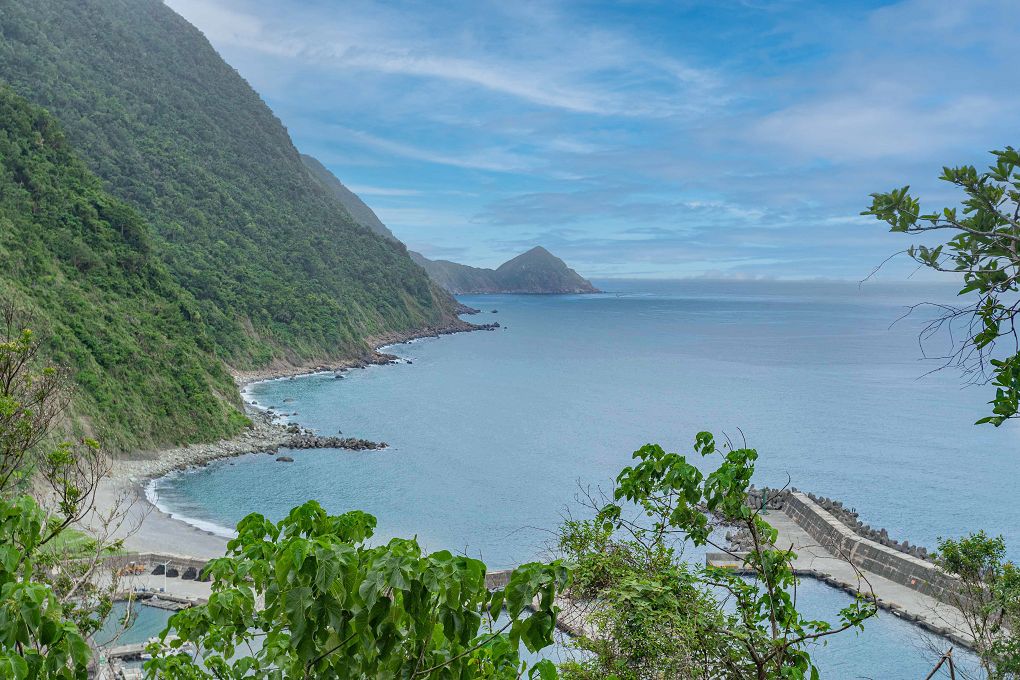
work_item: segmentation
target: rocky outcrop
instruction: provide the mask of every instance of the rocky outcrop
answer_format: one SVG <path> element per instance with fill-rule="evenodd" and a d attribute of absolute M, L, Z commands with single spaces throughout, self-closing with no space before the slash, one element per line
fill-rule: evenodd
<path fill-rule="evenodd" d="M 282 444 L 282 448 L 297 449 L 314 449 L 331 448 L 360 451 L 365 450 L 379 450 L 387 447 L 386 442 L 376 442 L 364 439 L 351 437 L 319 436 L 306 431 L 292 436 Z"/>

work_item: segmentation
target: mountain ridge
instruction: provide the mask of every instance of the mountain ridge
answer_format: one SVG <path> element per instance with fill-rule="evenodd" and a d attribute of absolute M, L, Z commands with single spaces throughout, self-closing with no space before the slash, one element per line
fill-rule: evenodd
<path fill-rule="evenodd" d="M 395 242 L 400 242 L 390 229 L 381 221 L 373 210 L 356 194 L 348 188 L 330 171 L 317 159 L 303 152 L 300 156 L 302 162 L 312 177 L 341 202 L 354 220 L 371 231 Z"/>
<path fill-rule="evenodd" d="M 410 258 L 427 272 L 431 280 L 452 294 L 543 294 L 598 293 L 598 289 L 542 246 L 535 247 L 507 261 L 494 270 L 469 266 L 447 260 L 432 260 L 415 251 L 408 251 Z M 368 205 L 318 160 L 308 154 L 301 154 L 302 161 L 311 175 L 341 202 L 356 221 L 373 232 L 398 242 L 397 238 Z"/>
<path fill-rule="evenodd" d="M 456 303 L 411 262 L 403 245 L 365 230 L 329 190 L 311 176 L 283 125 L 251 86 L 219 56 L 202 33 L 158 0 L 8 0 L 0 17 L 0 75 L 18 94 L 51 112 L 62 124 L 69 141 L 111 194 L 133 206 L 152 227 L 154 247 L 179 283 L 194 297 L 199 312 L 212 328 L 217 354 L 237 371 L 278 363 L 296 365 L 371 355 L 368 338 L 456 322 Z"/>

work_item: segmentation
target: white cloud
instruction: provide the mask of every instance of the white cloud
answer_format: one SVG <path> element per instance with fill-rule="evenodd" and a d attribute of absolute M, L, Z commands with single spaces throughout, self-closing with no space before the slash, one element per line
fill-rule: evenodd
<path fill-rule="evenodd" d="M 516 12 L 499 4 L 475 14 L 499 25 L 500 21 L 515 22 L 498 32 L 503 43 L 495 46 L 477 35 L 493 31 L 489 25 L 473 27 L 466 16 L 446 17 L 467 25 L 459 30 L 438 20 L 429 21 L 430 11 L 410 17 L 384 5 L 351 2 L 339 13 L 334 8 L 327 13 L 294 4 L 272 19 L 262 19 L 235 7 L 246 3 L 227 0 L 166 0 L 170 6 L 201 28 L 213 42 L 276 56 L 295 58 L 323 68 L 343 71 L 358 70 L 459 83 L 545 107 L 586 114 L 626 116 L 668 116 L 702 109 L 718 95 L 718 79 L 710 72 L 650 50 L 625 35 L 602 28 L 578 26 L 572 19 L 547 11 Z M 673 85 L 663 91 L 664 81 Z"/>
<path fill-rule="evenodd" d="M 357 130 L 337 125 L 327 125 L 322 131 L 332 139 L 343 138 L 348 142 L 370 147 L 389 154 L 409 159 L 467 169 L 473 169 L 500 172 L 511 172 L 527 170 L 533 162 L 530 158 L 506 149 L 496 147 L 460 153 L 446 153 L 381 137 L 361 130 Z"/>
<path fill-rule="evenodd" d="M 857 93 L 851 96 L 840 96 L 797 104 L 767 116 L 751 129 L 751 135 L 756 141 L 769 145 L 779 145 L 804 156 L 837 159 L 872 159 L 927 154 L 937 147 L 952 143 L 955 138 L 983 128 L 991 117 L 999 113 L 999 105 L 993 98 L 977 95 L 959 96 L 940 106 L 906 101 L 893 101 L 876 93 Z"/>

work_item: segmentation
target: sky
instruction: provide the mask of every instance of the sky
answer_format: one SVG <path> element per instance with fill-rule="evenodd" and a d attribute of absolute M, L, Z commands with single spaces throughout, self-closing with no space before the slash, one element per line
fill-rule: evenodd
<path fill-rule="evenodd" d="M 869 203 L 868 194 L 910 184 L 929 208 L 955 204 L 958 194 L 937 179 L 943 165 L 988 165 L 990 150 L 1018 144 L 1020 77 L 1014 46 L 1020 3 L 1013 0 L 936 0 L 813 2 L 790 0 L 619 0 L 605 3 L 562 0 L 365 2 L 361 0 L 166 0 L 168 5 L 202 30 L 221 55 L 256 89 L 288 129 L 298 149 L 319 159 L 366 202 L 412 250 L 477 266 L 494 266 L 535 245 L 543 245 L 588 277 L 863 278 L 888 256 L 908 246 L 910 240 L 859 214 Z M 881 277 L 900 280 L 915 271 L 903 256 L 884 266 Z"/>

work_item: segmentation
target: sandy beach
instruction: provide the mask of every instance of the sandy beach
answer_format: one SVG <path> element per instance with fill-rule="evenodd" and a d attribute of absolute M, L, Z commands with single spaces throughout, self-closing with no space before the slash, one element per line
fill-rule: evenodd
<path fill-rule="evenodd" d="M 132 458 L 113 460 L 111 474 L 101 482 L 95 497 L 95 509 L 101 515 L 108 514 L 119 506 L 127 514 L 115 537 L 124 539 L 128 551 L 168 553 L 199 558 L 208 558 L 223 555 L 227 539 L 174 518 L 153 505 L 146 496 L 146 488 L 150 481 L 174 471 L 203 465 L 213 460 L 255 452 L 275 450 L 291 436 L 283 426 L 272 423 L 272 415 L 265 412 L 248 410 L 254 426 L 235 438 L 209 443 L 135 454 Z"/>

